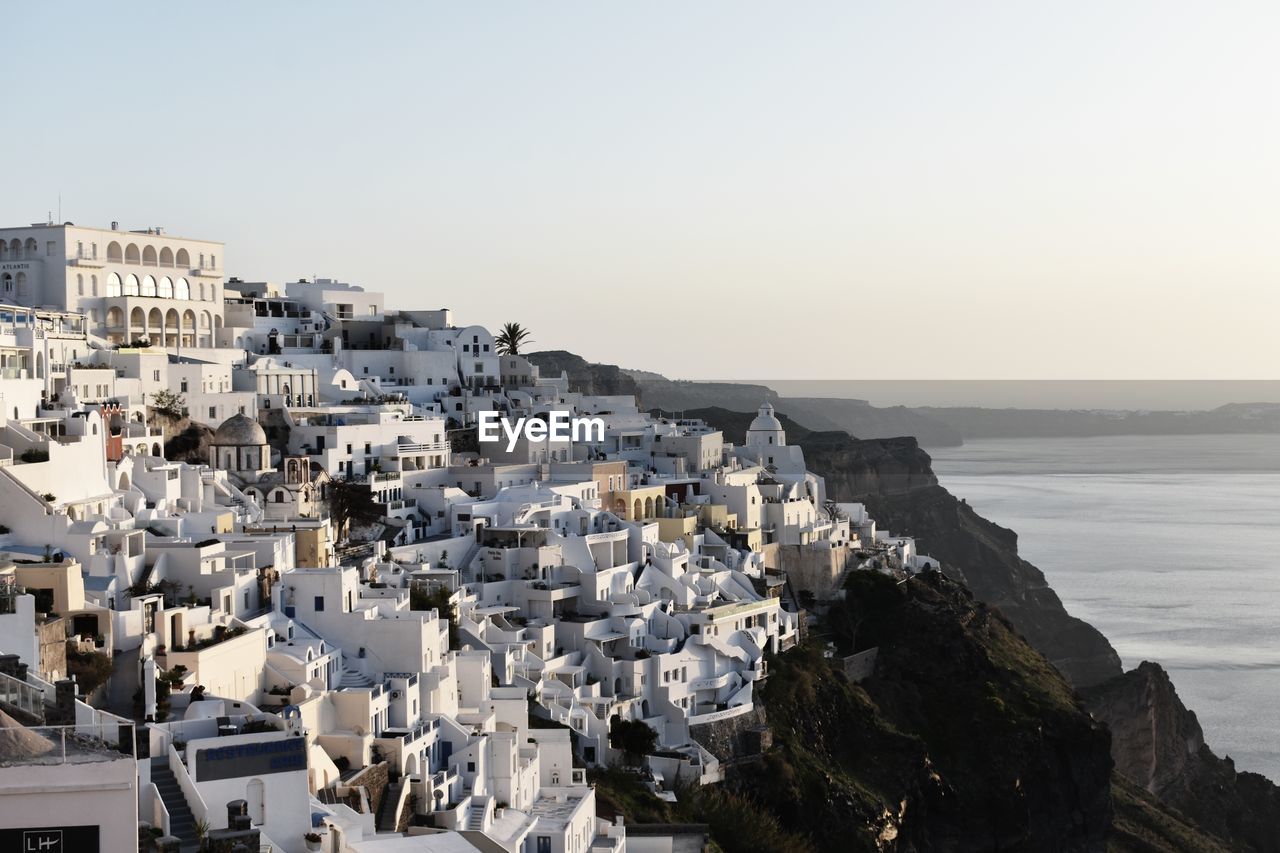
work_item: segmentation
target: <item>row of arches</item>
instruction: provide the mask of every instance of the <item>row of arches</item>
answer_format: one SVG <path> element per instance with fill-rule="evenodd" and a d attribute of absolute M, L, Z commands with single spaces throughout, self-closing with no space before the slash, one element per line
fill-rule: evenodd
<path fill-rule="evenodd" d="M 132 264 L 144 266 L 154 266 L 176 268 L 192 268 L 191 254 L 184 248 L 180 248 L 175 252 L 169 247 L 165 246 L 158 251 L 152 246 L 145 246 L 140 249 L 136 244 L 130 243 L 123 247 L 117 242 L 113 241 L 107 245 L 107 260 L 111 262 Z M 207 255 L 208 267 L 217 268 L 216 255 Z M 198 267 L 202 268 L 206 266 L 206 255 L 201 252 L 198 256 Z"/>
<path fill-rule="evenodd" d="M 221 318 L 203 310 L 198 316 L 191 308 L 180 313 L 175 309 L 171 308 L 164 312 L 157 308 L 151 308 L 149 312 L 136 306 L 129 312 L 127 340 L 149 339 L 154 345 L 167 346 L 197 346 L 197 325 L 200 346 L 211 346 L 213 330 L 221 326 Z M 125 316 L 122 308 L 113 306 L 107 311 L 106 324 L 109 329 L 120 330 L 125 326 Z"/>
<path fill-rule="evenodd" d="M 106 297 L 125 296 L 136 296 L 190 300 L 193 295 L 191 286 L 186 278 L 180 277 L 173 279 L 165 275 L 157 279 L 149 274 L 140 278 L 133 274 L 128 274 L 123 277 L 113 271 L 107 278 Z M 203 301 L 217 300 L 217 284 L 211 284 L 206 288 L 205 283 L 199 282 L 195 292 L 196 299 Z M 96 276 L 91 276 L 92 295 L 98 295 Z M 84 295 L 83 276 L 78 276 L 78 287 L 80 295 Z"/>
<path fill-rule="evenodd" d="M 33 238 L 28 238 L 24 244 L 21 240 L 15 238 L 8 242 L 0 240 L 0 260 L 10 260 L 33 259 L 38 257 L 38 242 Z"/>

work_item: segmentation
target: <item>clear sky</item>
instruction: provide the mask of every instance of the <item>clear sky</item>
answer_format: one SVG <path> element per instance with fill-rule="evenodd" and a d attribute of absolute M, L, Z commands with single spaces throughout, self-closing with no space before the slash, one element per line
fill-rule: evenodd
<path fill-rule="evenodd" d="M 5 8 L 0 70 L 5 93 L 0 222 L 41 222 L 62 193 L 62 218 L 86 225 L 165 226 L 171 233 L 226 241 L 227 272 L 251 280 L 329 276 L 386 292 L 393 307 L 452 307 L 459 322 L 524 322 L 541 348 L 570 348 L 590 358 L 690 378 L 1277 378 L 1280 301 L 1280 7 L 1273 3 L 734 3 L 243 3 L 13 4 Z"/>

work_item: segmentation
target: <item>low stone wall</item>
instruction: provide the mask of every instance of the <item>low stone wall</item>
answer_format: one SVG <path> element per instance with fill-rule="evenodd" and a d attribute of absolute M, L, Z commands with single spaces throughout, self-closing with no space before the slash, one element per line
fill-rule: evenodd
<path fill-rule="evenodd" d="M 808 591 L 819 600 L 829 599 L 837 589 L 844 570 L 849 564 L 852 552 L 846 544 L 833 547 L 818 547 L 807 545 L 779 545 L 777 552 L 778 568 L 787 575 L 795 592 Z"/>
<path fill-rule="evenodd" d="M 376 764 L 370 765 L 341 784 L 351 787 L 363 786 L 367 793 L 369 805 L 372 814 L 377 815 L 380 809 L 389 785 L 389 763 L 385 761 Z"/>
<path fill-rule="evenodd" d="M 690 726 L 690 737 L 723 763 L 728 763 L 759 755 L 772 740 L 768 734 L 767 719 L 763 707 L 756 703 L 749 712 L 725 719 Z"/>
<path fill-rule="evenodd" d="M 853 683 L 857 684 L 873 675 L 878 654 L 878 646 L 843 658 L 843 671 L 847 678 Z"/>

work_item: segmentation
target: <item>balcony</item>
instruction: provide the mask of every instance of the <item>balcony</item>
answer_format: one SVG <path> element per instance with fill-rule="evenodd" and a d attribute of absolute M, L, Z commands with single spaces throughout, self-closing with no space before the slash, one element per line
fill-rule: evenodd
<path fill-rule="evenodd" d="M 100 268 L 104 267 L 106 263 L 105 259 L 78 256 L 70 260 L 70 264 L 77 267 L 94 268 Z"/>
<path fill-rule="evenodd" d="M 728 686 L 731 679 L 732 673 L 726 673 L 719 676 L 692 680 L 689 683 L 689 688 L 694 691 L 709 690 L 718 690 Z"/>
<path fill-rule="evenodd" d="M 434 443 L 401 443 L 397 445 L 397 454 L 409 454 L 433 452 L 441 452 L 448 449 L 447 443 L 443 442 L 438 442 Z"/>

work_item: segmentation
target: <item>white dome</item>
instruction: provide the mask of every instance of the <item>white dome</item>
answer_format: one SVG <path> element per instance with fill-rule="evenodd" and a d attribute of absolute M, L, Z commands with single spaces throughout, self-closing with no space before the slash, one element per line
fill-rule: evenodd
<path fill-rule="evenodd" d="M 216 431 L 210 443 L 215 446 L 252 446 L 265 445 L 267 441 L 264 430 L 256 421 L 242 414 L 237 414 L 223 422 Z"/>
<path fill-rule="evenodd" d="M 771 404 L 765 403 L 760 407 L 758 416 L 751 423 L 748 430 L 752 432 L 761 431 L 779 431 L 783 430 L 782 424 L 774 414 L 774 409 Z"/>

